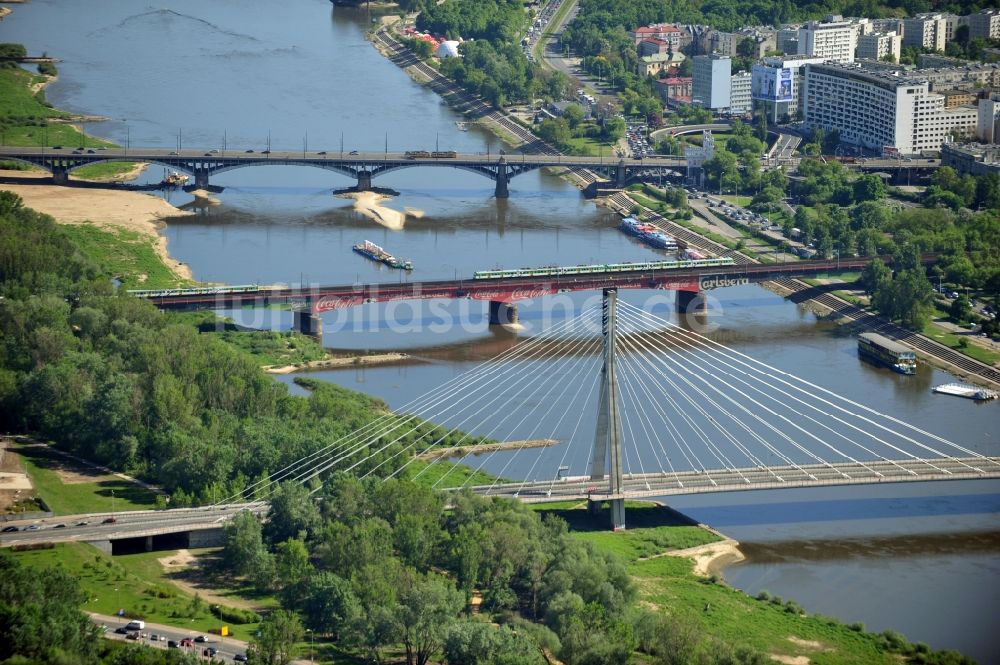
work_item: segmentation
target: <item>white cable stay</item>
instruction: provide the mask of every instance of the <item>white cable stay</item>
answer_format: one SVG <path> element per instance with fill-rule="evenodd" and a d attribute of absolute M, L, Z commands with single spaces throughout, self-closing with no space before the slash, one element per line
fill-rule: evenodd
<path fill-rule="evenodd" d="M 735 391 L 739 392 L 733 385 L 716 375 L 708 375 L 705 371 L 693 374 L 696 378 L 747 415 L 803 453 L 831 469 L 836 468 L 819 455 L 799 443 L 785 432 L 781 431 L 772 421 L 765 419 L 762 415 L 751 410 L 744 404 L 721 390 L 715 383 L 720 382 Z M 740 393 L 750 401 L 764 410 L 773 417 L 781 420 L 808 437 L 815 440 L 828 448 L 838 455 L 862 466 L 873 473 L 877 473 L 866 465 L 843 452 L 791 420 L 786 416 L 777 412 L 746 394 Z M 747 424 L 713 400 L 711 402 L 735 421 L 752 437 L 791 466 L 807 475 L 811 475 L 755 431 Z M 658 354 L 654 356 L 666 369 L 671 367 L 665 356 Z M 841 470 L 836 471 L 846 478 L 850 476 Z M 681 379 L 691 385 L 685 375 L 681 374 Z M 707 399 L 711 399 L 703 392 L 698 390 Z"/>
<path fill-rule="evenodd" d="M 894 417 L 880 412 L 792 374 L 776 368 L 698 333 L 687 330 L 670 321 L 647 312 L 646 316 L 682 335 L 695 337 L 700 341 L 722 350 L 730 358 L 754 372 L 766 374 L 764 368 L 772 373 L 771 379 L 806 394 L 830 407 L 853 416 L 873 426 L 896 435 L 925 450 L 935 454 L 939 458 L 943 458 L 955 461 L 975 472 L 982 472 L 982 470 L 971 466 L 959 459 L 918 441 L 881 423 L 851 411 L 836 403 L 818 396 L 814 392 L 820 392 L 833 398 L 841 400 L 865 412 L 879 416 L 893 423 L 949 446 L 979 460 L 996 465 L 1000 465 L 1000 461 L 994 460 L 960 445 Z M 915 456 L 915 460 L 934 466 L 925 458 Z M 808 389 L 795 385 L 788 379 L 804 384 Z"/>

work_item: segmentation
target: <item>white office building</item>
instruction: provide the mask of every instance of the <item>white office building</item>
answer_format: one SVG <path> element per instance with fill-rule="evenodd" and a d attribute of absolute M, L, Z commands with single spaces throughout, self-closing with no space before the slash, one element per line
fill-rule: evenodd
<path fill-rule="evenodd" d="M 742 115 L 751 112 L 753 108 L 752 93 L 752 76 L 750 72 L 742 71 L 731 76 L 730 81 L 730 106 L 729 113 L 733 115 Z"/>
<path fill-rule="evenodd" d="M 714 53 L 709 55 L 700 55 L 693 58 L 692 102 L 706 108 L 727 113 L 730 107 L 731 76 L 732 62 L 730 57 Z"/>
<path fill-rule="evenodd" d="M 925 48 L 937 51 L 944 51 L 947 39 L 949 20 L 947 16 L 942 14 L 921 14 L 911 18 L 903 19 L 903 46 L 914 46 L 920 48 Z"/>
<path fill-rule="evenodd" d="M 891 55 L 894 62 L 899 62 L 901 53 L 902 37 L 894 32 L 884 33 L 878 32 L 858 36 L 857 49 L 857 59 L 880 61 Z"/>
<path fill-rule="evenodd" d="M 904 154 L 915 154 L 925 150 L 940 150 L 942 144 L 951 140 L 952 133 L 970 134 L 975 131 L 978 115 L 977 109 L 967 106 L 944 109 L 944 96 L 929 92 L 929 83 L 925 80 L 863 69 L 858 65 L 828 64 L 806 64 L 803 92 L 803 117 L 807 126 L 839 131 L 842 141 L 878 150 L 888 149 Z"/>
<path fill-rule="evenodd" d="M 830 20 L 822 22 L 810 21 L 800 28 L 798 32 L 798 55 L 821 58 L 837 62 L 854 62 L 859 28 L 858 24 L 843 20 Z M 829 17 L 833 19 L 838 19 L 841 17 Z"/>

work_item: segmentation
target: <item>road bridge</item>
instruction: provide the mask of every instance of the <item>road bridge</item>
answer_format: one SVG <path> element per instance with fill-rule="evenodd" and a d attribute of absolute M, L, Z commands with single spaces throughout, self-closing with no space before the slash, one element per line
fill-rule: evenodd
<path fill-rule="evenodd" d="M 686 168 L 685 159 L 676 157 L 652 157 L 640 160 L 628 160 L 541 154 L 455 153 L 443 150 L 438 157 L 427 156 L 415 157 L 404 152 L 282 151 L 244 151 L 209 149 L 191 149 L 177 150 L 142 148 L 87 149 L 15 148 L 0 148 L 0 158 L 24 162 L 50 171 L 56 184 L 67 184 L 70 172 L 91 164 L 112 161 L 130 161 L 157 164 L 193 175 L 198 188 L 208 187 L 210 176 L 239 168 L 282 165 L 319 168 L 357 179 L 357 190 L 371 190 L 373 178 L 398 170 L 412 168 L 453 168 L 472 172 L 495 181 L 496 198 L 508 198 L 510 180 L 519 175 L 542 168 L 586 169 L 604 177 L 610 186 L 622 188 L 641 177 L 669 176 Z"/>

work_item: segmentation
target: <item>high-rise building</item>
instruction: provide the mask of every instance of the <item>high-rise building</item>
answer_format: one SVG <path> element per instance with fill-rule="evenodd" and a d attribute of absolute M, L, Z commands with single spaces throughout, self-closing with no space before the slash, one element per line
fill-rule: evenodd
<path fill-rule="evenodd" d="M 849 21 L 837 20 L 841 17 L 829 17 L 827 21 L 810 21 L 800 28 L 798 32 L 798 54 L 811 57 L 817 57 L 837 62 L 854 62 L 859 26 Z"/>
<path fill-rule="evenodd" d="M 1000 143 L 1000 94 L 995 93 L 988 98 L 978 100 L 978 115 L 977 120 L 976 135 L 979 140 L 987 144 Z"/>
<path fill-rule="evenodd" d="M 927 150 L 939 150 L 943 143 L 950 141 L 953 133 L 968 134 L 974 132 L 978 118 L 977 109 L 967 106 L 945 109 L 943 96 L 930 92 L 928 80 L 866 70 L 856 65 L 826 63 L 806 65 L 803 95 L 803 113 L 806 126 L 838 131 L 842 141 L 875 149 L 889 148 L 904 154 L 912 154 Z"/>
<path fill-rule="evenodd" d="M 912 46 L 934 50 L 944 51 L 947 40 L 948 16 L 941 14 L 921 14 L 911 18 L 903 19 L 903 46 Z"/>
<path fill-rule="evenodd" d="M 751 112 L 753 108 L 752 93 L 752 76 L 750 72 L 742 71 L 731 76 L 730 81 L 730 102 L 729 113 L 733 115 L 742 115 Z"/>
<path fill-rule="evenodd" d="M 878 61 L 883 60 L 888 56 L 892 56 L 893 62 L 898 62 L 901 54 L 902 37 L 893 32 L 885 33 L 874 32 L 858 37 L 857 54 L 858 59 L 874 60 Z"/>
<path fill-rule="evenodd" d="M 989 9 L 984 9 L 977 13 L 972 14 L 966 17 L 969 27 L 969 37 L 972 38 L 1000 39 L 1000 10 L 993 8 Z"/>
<path fill-rule="evenodd" d="M 752 95 L 754 100 L 763 102 L 769 116 L 776 119 L 801 116 L 800 92 L 803 80 L 804 64 L 821 63 L 825 59 L 799 56 L 772 56 L 764 58 L 762 63 L 755 64 L 752 69 Z"/>
<path fill-rule="evenodd" d="M 787 55 L 793 55 L 798 53 L 798 26 L 788 27 L 779 29 L 776 34 L 776 49 Z"/>
<path fill-rule="evenodd" d="M 696 56 L 693 59 L 693 65 L 692 102 L 709 109 L 727 112 L 730 106 L 731 76 L 732 61 L 730 57 L 717 54 Z"/>

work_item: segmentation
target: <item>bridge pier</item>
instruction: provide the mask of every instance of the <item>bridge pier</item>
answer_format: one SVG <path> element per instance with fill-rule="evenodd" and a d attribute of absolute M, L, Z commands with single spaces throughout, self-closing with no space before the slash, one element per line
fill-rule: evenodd
<path fill-rule="evenodd" d="M 370 191 L 372 188 L 372 172 L 365 170 L 358 171 L 358 178 L 357 191 Z"/>
<path fill-rule="evenodd" d="M 509 198 L 509 189 L 508 191 L 509 178 L 506 161 L 502 156 L 498 163 L 498 165 L 495 192 L 495 198 L 500 199 L 504 199 Z"/>
<path fill-rule="evenodd" d="M 68 170 L 64 167 L 52 167 L 52 176 L 53 184 L 61 186 L 65 186 L 69 184 Z"/>
<path fill-rule="evenodd" d="M 506 326 L 518 324 L 519 319 L 517 305 L 513 303 L 491 300 L 489 303 L 489 325 L 493 326 L 498 325 Z"/>
<path fill-rule="evenodd" d="M 684 314 L 704 315 L 707 311 L 707 305 L 702 291 L 687 291 L 679 290 L 675 292 L 676 294 L 676 312 Z"/>
<path fill-rule="evenodd" d="M 144 546 L 145 552 L 153 552 L 153 536 L 145 536 L 144 542 Z"/>
<path fill-rule="evenodd" d="M 619 189 L 624 189 L 626 186 L 626 169 L 624 160 L 619 160 L 619 161 L 615 168 L 615 187 Z"/>
<path fill-rule="evenodd" d="M 199 189 L 205 189 L 209 184 L 209 173 L 208 169 L 196 167 L 194 172 L 195 178 L 195 187 Z"/>
<path fill-rule="evenodd" d="M 308 310 L 296 310 L 293 314 L 293 329 L 301 334 L 312 337 L 318 340 L 322 340 L 323 329 L 321 317 Z"/>
<path fill-rule="evenodd" d="M 604 289 L 602 325 L 604 340 L 604 364 L 602 369 L 597 421 L 591 461 L 591 481 L 598 482 L 605 481 L 605 465 L 609 466 L 607 477 L 609 494 L 621 496 L 623 487 L 622 450 L 621 440 L 622 431 L 617 398 L 616 363 L 617 289 Z M 609 500 L 611 516 L 611 526 L 614 531 L 625 530 L 624 498 L 614 498 Z M 600 503 L 588 501 L 588 508 L 594 515 L 599 509 Z"/>

